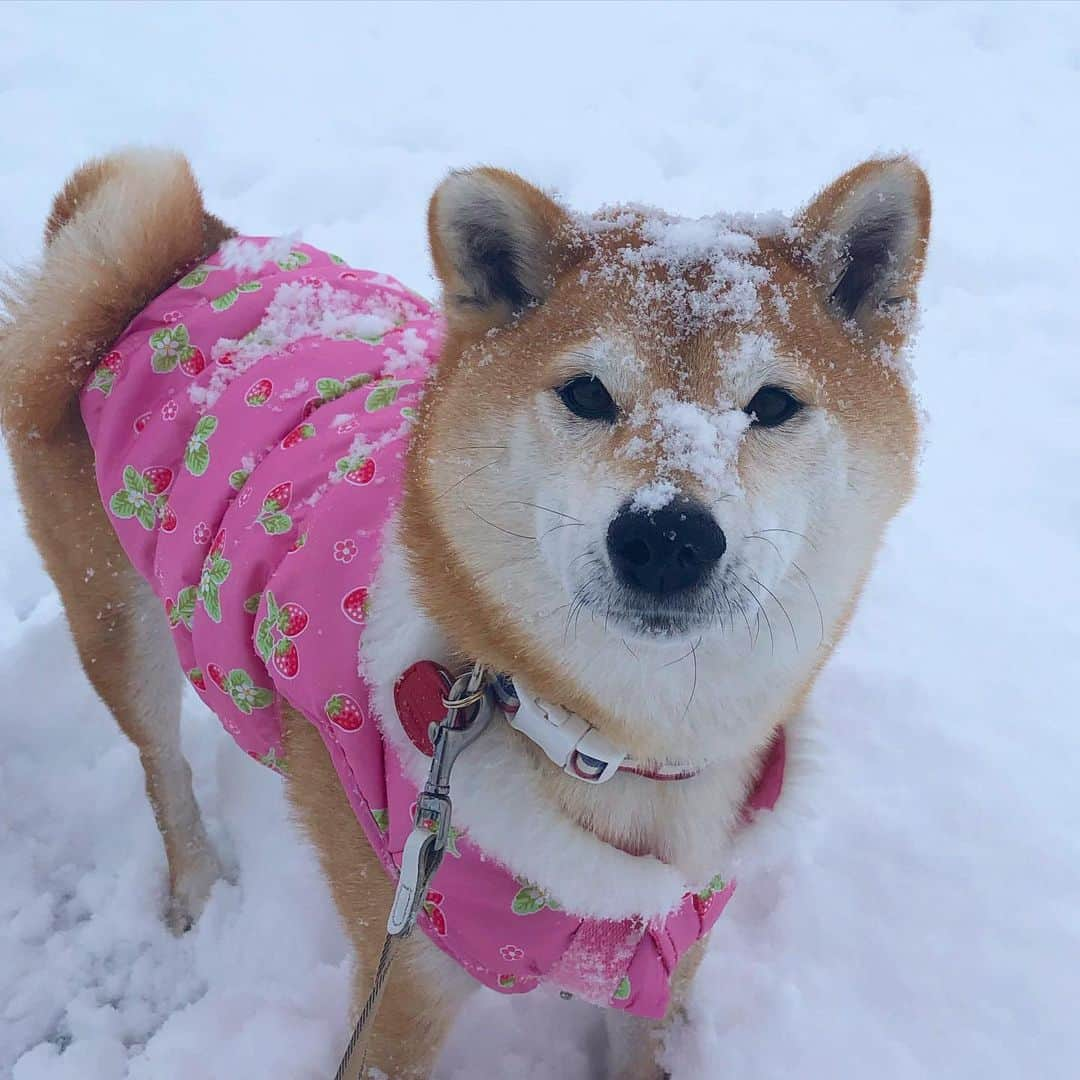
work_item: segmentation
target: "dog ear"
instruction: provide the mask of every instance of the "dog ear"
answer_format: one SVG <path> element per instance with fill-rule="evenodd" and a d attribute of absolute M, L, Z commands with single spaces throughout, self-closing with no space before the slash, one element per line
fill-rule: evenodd
<path fill-rule="evenodd" d="M 930 187 L 922 170 L 907 157 L 865 161 L 828 186 L 796 219 L 800 254 L 809 265 L 824 302 L 843 323 L 856 328 L 872 342 L 899 345 L 906 336 L 907 314 L 915 305 L 929 234 L 931 211 Z"/>
<path fill-rule="evenodd" d="M 486 167 L 450 173 L 431 198 L 428 217 L 429 239 L 436 270 L 443 286 L 446 317 L 453 328 L 477 333 L 510 321 L 528 307 L 543 301 L 551 290 L 556 274 L 567 265 L 571 242 L 568 214 L 549 197 L 511 172 Z"/>

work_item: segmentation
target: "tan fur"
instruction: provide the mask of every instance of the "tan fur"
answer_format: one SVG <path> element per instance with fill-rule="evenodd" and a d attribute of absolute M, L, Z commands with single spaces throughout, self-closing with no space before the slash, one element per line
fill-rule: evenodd
<path fill-rule="evenodd" d="M 139 751 L 168 858 L 173 921 L 182 926 L 196 915 L 218 867 L 190 792 L 190 772 L 180 757 L 171 704 L 162 706 L 151 725 L 138 689 L 144 641 L 160 631 L 161 614 L 149 615 L 143 586 L 128 565 L 96 493 L 91 450 L 79 416 L 77 393 L 90 370 L 143 305 L 233 233 L 205 210 L 187 162 L 178 156 L 130 153 L 89 163 L 59 193 L 46 227 L 47 247 L 41 268 L 5 286 L 4 366 L 0 383 L 0 411 L 30 531 L 60 592 L 87 676 Z M 463 504 L 444 499 L 446 479 L 483 466 L 470 433 L 485 430 L 491 401 L 505 401 L 506 416 L 571 375 L 561 357 L 600 325 L 632 328 L 643 388 L 670 387 L 704 399 L 714 391 L 716 349 L 729 331 L 721 324 L 681 338 L 662 309 L 650 323 L 629 317 L 636 297 L 624 281 L 602 282 L 594 272 L 615 249 L 642 243 L 632 222 L 588 245 L 575 234 L 568 212 L 513 174 L 485 169 L 484 183 L 509 195 L 508 221 L 529 256 L 521 268 L 532 295 L 549 300 L 516 322 L 507 303 L 477 304 L 445 219 L 453 187 L 441 187 L 428 211 L 432 256 L 447 295 L 449 335 L 434 387 L 426 396 L 410 453 L 402 529 L 413 573 L 424 584 L 422 602 L 462 659 L 476 659 L 525 677 L 532 687 L 583 715 L 634 755 L 655 756 L 649 731 L 608 710 L 536 643 L 455 544 Z M 911 492 L 918 425 L 908 390 L 886 365 L 866 362 L 875 349 L 900 345 L 904 330 L 875 311 L 845 328 L 821 302 L 830 284 L 829 238 L 863 185 L 892 163 L 867 162 L 826 189 L 798 220 L 799 234 L 761 242 L 757 259 L 770 270 L 771 284 L 761 290 L 762 319 L 800 368 L 799 393 L 807 403 L 822 404 L 857 444 L 869 447 L 883 474 L 866 488 L 885 522 Z M 359 1009 L 375 967 L 392 890 L 348 803 L 319 734 L 300 715 L 288 710 L 284 744 L 290 764 L 289 797 L 316 850 L 357 958 L 354 1006 Z M 419 934 L 405 943 L 370 1042 L 368 1064 L 393 1077 L 427 1076 L 462 996 L 453 978 L 430 978 L 443 956 Z M 909 252 L 894 286 L 901 298 L 913 299 L 929 229 L 929 188 L 917 167 L 901 162 L 919 209 Z M 805 681 L 790 688 L 784 715 L 794 714 L 845 626 L 870 564 Z M 677 1009 L 703 950 L 695 948 L 679 970 L 673 1008 Z M 622 1075 L 627 1080 L 659 1075 L 650 1055 L 641 1053 Z M 663 1025 L 641 1029 L 655 1043 Z"/>
<path fill-rule="evenodd" d="M 318 731 L 300 714 L 290 709 L 286 711 L 284 750 L 289 763 L 288 794 L 300 821 L 316 849 L 347 934 L 355 950 L 354 1019 L 367 996 L 377 966 L 394 889 L 355 817 Z M 393 972 L 379 1006 L 378 1021 L 367 1044 L 367 1064 L 392 1077 L 427 1077 L 464 998 L 446 986 L 421 976 L 422 965 L 439 951 L 418 931 L 405 940 L 395 956 Z"/>

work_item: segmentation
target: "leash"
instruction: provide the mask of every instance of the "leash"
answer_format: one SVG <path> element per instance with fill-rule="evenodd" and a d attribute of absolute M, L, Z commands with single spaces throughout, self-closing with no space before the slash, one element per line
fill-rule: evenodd
<path fill-rule="evenodd" d="M 398 945 L 411 933 L 426 896 L 430 882 L 442 861 L 449 838 L 452 807 L 449 792 L 451 772 L 459 754 L 483 732 L 491 718 L 493 703 L 483 666 L 478 663 L 454 681 L 441 701 L 447 712 L 433 735 L 434 752 L 427 780 L 418 797 L 413 827 L 402 853 L 401 868 L 393 901 L 387 922 L 387 932 L 371 988 L 333 1080 L 359 1080 L 364 1070 L 369 1029 L 376 1014 Z M 359 1053 L 359 1063 L 352 1068 Z"/>

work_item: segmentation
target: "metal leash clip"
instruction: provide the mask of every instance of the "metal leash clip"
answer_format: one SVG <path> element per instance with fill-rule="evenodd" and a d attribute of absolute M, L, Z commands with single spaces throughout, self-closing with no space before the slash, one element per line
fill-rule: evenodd
<path fill-rule="evenodd" d="M 459 754 L 482 733 L 491 719 L 493 708 L 491 693 L 486 684 L 483 666 L 477 664 L 455 681 L 444 703 L 448 711 L 435 732 L 432 763 L 425 786 L 418 796 L 413 828 L 403 849 L 400 873 L 387 924 L 387 934 L 397 937 L 405 936 L 412 930 L 427 893 L 428 885 L 442 861 L 449 837 L 452 807 L 449 792 L 451 772 Z"/>

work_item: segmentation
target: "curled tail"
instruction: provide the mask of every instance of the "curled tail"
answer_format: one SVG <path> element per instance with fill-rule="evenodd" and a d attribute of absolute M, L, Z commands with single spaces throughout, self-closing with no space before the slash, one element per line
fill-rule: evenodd
<path fill-rule="evenodd" d="M 77 171 L 56 197 L 45 230 L 46 247 L 39 265 L 0 281 L 0 422 L 7 435 L 48 438 L 77 405 L 77 396 L 88 375 L 135 314 L 194 263 L 217 248 L 233 232 L 207 211 L 187 160 L 179 153 L 156 150 L 129 150 L 89 162 Z"/>

